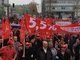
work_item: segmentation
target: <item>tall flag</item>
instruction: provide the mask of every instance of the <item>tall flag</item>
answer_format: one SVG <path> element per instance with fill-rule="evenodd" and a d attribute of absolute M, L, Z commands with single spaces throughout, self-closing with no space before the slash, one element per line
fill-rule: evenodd
<path fill-rule="evenodd" d="M 25 17 L 26 19 L 26 23 L 27 29 L 29 33 L 29 35 L 33 35 L 35 33 L 36 29 L 36 19 L 33 17 L 27 14 Z"/>
<path fill-rule="evenodd" d="M 5 30 L 5 23 L 3 19 L 2 21 L 2 37 L 4 40 Z"/>
<path fill-rule="evenodd" d="M 22 18 L 21 23 L 20 35 L 20 41 L 23 45 L 24 43 L 26 33 L 26 29 L 25 20 L 26 19 Z"/>
<path fill-rule="evenodd" d="M 6 17 L 5 22 L 2 22 L 2 37 L 3 39 L 7 39 L 10 38 L 11 34 L 12 34 L 11 27 L 8 17 L 7 19 Z"/>

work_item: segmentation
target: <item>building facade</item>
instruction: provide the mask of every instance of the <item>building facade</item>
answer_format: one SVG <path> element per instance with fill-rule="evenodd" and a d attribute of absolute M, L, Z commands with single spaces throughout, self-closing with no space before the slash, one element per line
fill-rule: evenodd
<path fill-rule="evenodd" d="M 43 0 L 42 3 L 42 12 L 44 16 L 50 16 L 58 18 L 66 18 L 70 17 L 79 16 L 80 15 L 79 11 L 79 7 L 80 5 L 79 0 Z"/>
<path fill-rule="evenodd" d="M 8 16 L 9 14 L 9 0 L 0 0 L 0 6 L 1 4 L 4 8 L 4 12 L 5 16 Z"/>
<path fill-rule="evenodd" d="M 4 4 L 9 4 L 9 0 L 0 0 L 0 4 L 1 6 L 4 2 Z"/>

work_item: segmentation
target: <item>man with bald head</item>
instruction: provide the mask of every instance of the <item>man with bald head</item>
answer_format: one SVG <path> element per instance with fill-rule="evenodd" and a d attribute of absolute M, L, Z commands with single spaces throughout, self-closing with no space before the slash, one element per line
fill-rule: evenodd
<path fill-rule="evenodd" d="M 48 42 L 47 41 L 43 41 L 43 48 L 44 50 L 47 49 L 48 45 Z"/>
<path fill-rule="evenodd" d="M 49 48 L 48 47 L 48 42 L 47 41 L 43 41 L 43 46 L 40 50 L 39 53 L 40 60 L 52 60 L 52 54 Z"/>

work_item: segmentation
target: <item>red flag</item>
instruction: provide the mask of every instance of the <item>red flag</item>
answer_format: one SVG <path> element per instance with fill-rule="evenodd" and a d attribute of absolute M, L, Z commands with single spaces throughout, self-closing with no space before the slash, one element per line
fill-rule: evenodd
<path fill-rule="evenodd" d="M 2 34 L 4 35 L 2 35 L 3 39 L 7 39 L 10 38 L 11 34 L 11 26 L 9 22 L 9 19 L 7 17 L 5 23 L 2 23 L 2 32 L 3 30 Z"/>
<path fill-rule="evenodd" d="M 4 33 L 5 29 L 5 23 L 3 19 L 2 21 L 2 37 L 4 40 L 5 31 Z"/>
<path fill-rule="evenodd" d="M 45 31 L 46 31 L 46 35 L 45 33 L 46 37 L 49 36 L 51 36 L 53 32 L 52 29 L 52 19 L 50 18 L 46 19 L 45 20 L 47 27 Z"/>
<path fill-rule="evenodd" d="M 22 18 L 21 23 L 20 35 L 20 41 L 23 45 L 24 43 L 25 36 L 26 34 L 26 29 L 25 20 L 26 19 Z"/>
<path fill-rule="evenodd" d="M 37 35 L 40 31 L 40 26 L 41 18 L 37 18 L 36 21 L 36 33 Z"/>
<path fill-rule="evenodd" d="M 45 21 L 41 21 L 40 24 L 40 34 L 42 38 L 44 38 L 46 33 L 47 25 Z"/>
<path fill-rule="evenodd" d="M 22 30 L 26 30 L 26 23 L 25 18 L 22 18 L 21 23 L 21 28 Z"/>
<path fill-rule="evenodd" d="M 27 29 L 30 35 L 34 34 L 36 30 L 36 21 L 32 16 L 28 15 L 26 15 L 26 23 Z"/>
<path fill-rule="evenodd" d="M 20 41 L 23 45 L 24 44 L 25 34 L 26 36 L 26 31 L 21 29 L 20 32 Z"/>

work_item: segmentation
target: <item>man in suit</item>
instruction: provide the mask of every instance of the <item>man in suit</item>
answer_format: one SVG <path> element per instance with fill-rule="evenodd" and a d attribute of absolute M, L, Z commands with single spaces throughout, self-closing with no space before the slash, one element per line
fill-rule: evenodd
<path fill-rule="evenodd" d="M 52 54 L 49 48 L 48 47 L 48 42 L 47 41 L 43 41 L 43 46 L 39 51 L 39 56 L 40 60 L 52 60 Z"/>
<path fill-rule="evenodd" d="M 52 60 L 56 60 L 57 51 L 52 42 L 49 42 L 49 47 L 52 53 Z"/>
<path fill-rule="evenodd" d="M 73 46 L 73 52 L 75 56 L 75 60 L 80 60 L 80 39 L 76 39 L 76 41 L 74 45 Z"/>

